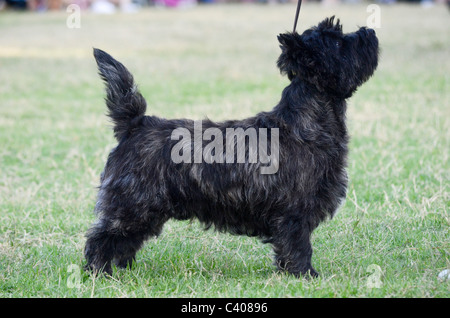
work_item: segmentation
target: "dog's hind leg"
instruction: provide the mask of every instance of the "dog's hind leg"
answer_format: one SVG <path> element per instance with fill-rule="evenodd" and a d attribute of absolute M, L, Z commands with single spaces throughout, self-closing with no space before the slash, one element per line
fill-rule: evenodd
<path fill-rule="evenodd" d="M 141 247 L 144 241 L 149 237 L 159 235 L 166 220 L 159 219 L 152 222 L 146 222 L 146 225 L 132 226 L 136 224 L 116 220 L 112 221 L 108 219 L 99 219 L 91 228 L 87 234 L 87 240 L 85 250 L 85 257 L 87 261 L 86 269 L 96 272 L 102 271 L 111 274 L 112 272 L 112 263 L 122 268 L 130 267 L 135 258 L 136 253 Z"/>
<path fill-rule="evenodd" d="M 85 268 L 87 270 L 93 271 L 94 273 L 103 272 L 110 274 L 112 273 L 111 262 L 114 257 L 114 253 L 117 237 L 117 235 L 112 234 L 108 228 L 107 221 L 99 220 L 88 230 L 87 239 L 84 251 L 84 254 L 87 261 Z"/>

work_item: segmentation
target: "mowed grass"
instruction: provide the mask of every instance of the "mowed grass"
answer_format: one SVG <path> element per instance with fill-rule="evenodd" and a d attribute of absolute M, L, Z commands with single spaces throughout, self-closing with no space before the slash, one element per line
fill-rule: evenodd
<path fill-rule="evenodd" d="M 418 6 L 381 6 L 381 28 L 377 29 L 382 51 L 379 67 L 373 78 L 363 85 L 349 102 L 348 123 L 351 139 L 348 171 L 350 179 L 347 200 L 334 219 L 321 225 L 313 234 L 313 264 L 322 275 L 316 280 L 298 279 L 276 271 L 272 264 L 272 249 L 255 239 L 203 230 L 197 222 L 168 222 L 159 238 L 149 240 L 137 256 L 137 262 L 132 270 L 117 270 L 113 278 L 93 277 L 83 272 L 84 234 L 94 219 L 93 210 L 100 173 L 109 151 L 115 144 L 105 112 L 103 87 L 92 54 L 92 46 L 104 49 L 124 63 L 132 72 L 148 102 L 148 113 L 170 118 L 180 117 L 221 119 L 242 118 L 274 107 L 289 80 L 279 75 L 275 62 L 280 52 L 275 35 L 292 28 L 295 6 L 230 5 L 198 7 L 188 10 L 164 10 L 148 9 L 136 14 L 103 16 L 82 12 L 80 29 L 67 29 L 65 12 L 42 14 L 2 13 L 0 21 L 0 297 L 449 297 L 450 282 L 437 279 L 440 271 L 450 268 L 449 208 L 450 90 L 450 25 L 447 9 L 441 5 L 425 10 Z M 303 30 L 334 14 L 341 18 L 346 33 L 366 24 L 366 5 L 326 7 L 307 3 L 302 6 L 298 30 Z"/>

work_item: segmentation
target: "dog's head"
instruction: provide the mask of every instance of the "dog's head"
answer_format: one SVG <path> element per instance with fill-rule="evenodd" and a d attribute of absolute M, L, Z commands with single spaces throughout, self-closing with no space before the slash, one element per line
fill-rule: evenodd
<path fill-rule="evenodd" d="M 321 92 L 329 92 L 340 97 L 347 98 L 372 75 L 378 65 L 378 41 L 374 30 L 364 27 L 353 33 L 344 34 L 339 20 L 335 21 L 334 16 L 305 31 L 300 36 L 297 32 L 281 34 L 278 37 L 282 51 L 277 63 L 282 74 L 286 74 L 290 80 L 299 79 L 311 83 Z"/>

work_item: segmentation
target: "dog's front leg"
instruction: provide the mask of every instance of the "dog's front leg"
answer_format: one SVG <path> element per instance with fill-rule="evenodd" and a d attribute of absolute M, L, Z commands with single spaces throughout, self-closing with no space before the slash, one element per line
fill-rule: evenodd
<path fill-rule="evenodd" d="M 291 215 L 286 215 L 280 223 L 276 235 L 274 235 L 273 246 L 275 253 L 275 265 L 280 269 L 288 272 L 296 276 L 304 275 L 305 276 L 317 277 L 319 275 L 314 269 L 311 264 L 312 252 L 312 246 L 310 240 L 311 234 L 315 227 L 304 217 L 294 217 Z"/>

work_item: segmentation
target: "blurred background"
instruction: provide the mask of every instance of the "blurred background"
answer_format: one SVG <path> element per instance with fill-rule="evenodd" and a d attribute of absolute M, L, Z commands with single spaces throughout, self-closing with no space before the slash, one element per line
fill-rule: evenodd
<path fill-rule="evenodd" d="M 141 8 L 155 6 L 161 7 L 184 8 L 194 6 L 199 4 L 226 3 L 267 3 L 265 4 L 298 2 L 294 0 L 0 0 L 0 10 L 12 9 L 21 10 L 41 11 L 54 10 L 61 10 L 72 4 L 78 5 L 83 10 L 89 10 L 100 13 L 111 13 L 117 10 L 128 12 L 133 12 Z M 414 3 L 420 3 L 424 6 L 431 6 L 436 3 L 442 3 L 446 2 L 450 3 L 448 0 L 376 0 L 372 3 L 383 3 L 392 4 L 397 2 Z M 306 0 L 303 2 L 321 2 L 328 5 L 332 4 L 347 3 L 357 3 L 364 2 L 364 0 Z"/>

